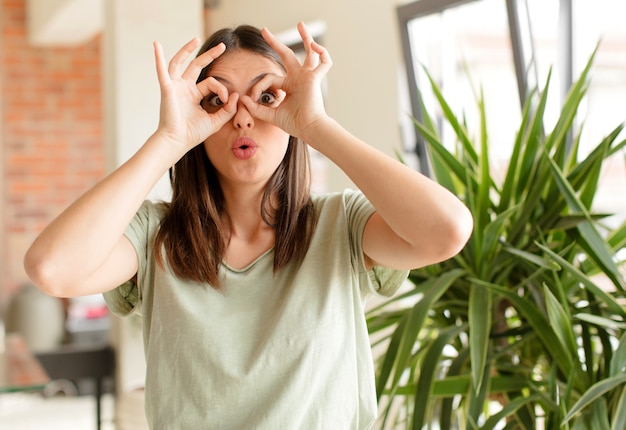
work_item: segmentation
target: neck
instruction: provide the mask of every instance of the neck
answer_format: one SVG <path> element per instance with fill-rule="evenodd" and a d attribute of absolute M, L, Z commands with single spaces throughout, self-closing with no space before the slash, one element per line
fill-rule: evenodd
<path fill-rule="evenodd" d="M 265 223 L 261 216 L 261 207 L 264 189 L 248 187 L 249 188 L 223 189 L 226 209 L 229 219 L 231 241 L 234 237 L 240 240 L 248 241 L 253 240 L 258 235 L 271 230 L 273 231 L 273 228 Z"/>

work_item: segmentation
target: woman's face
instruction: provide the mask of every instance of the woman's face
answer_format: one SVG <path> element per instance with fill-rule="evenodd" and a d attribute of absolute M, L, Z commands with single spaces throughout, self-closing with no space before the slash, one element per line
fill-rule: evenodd
<path fill-rule="evenodd" d="M 288 146 L 289 135 L 281 129 L 271 124 L 254 118 L 240 100 L 236 115 L 218 131 L 204 142 L 205 151 L 216 170 L 222 186 L 258 185 L 263 188 L 284 157 Z M 284 75 L 283 69 L 273 61 L 259 54 L 243 50 L 235 50 L 224 54 L 218 58 L 208 74 L 225 86 L 229 94 L 250 95 L 253 87 L 266 74 Z M 215 95 L 209 95 L 203 102 L 204 109 L 215 112 L 223 102 Z M 262 93 L 259 102 L 271 105 L 275 99 L 273 93 L 269 90 Z"/>

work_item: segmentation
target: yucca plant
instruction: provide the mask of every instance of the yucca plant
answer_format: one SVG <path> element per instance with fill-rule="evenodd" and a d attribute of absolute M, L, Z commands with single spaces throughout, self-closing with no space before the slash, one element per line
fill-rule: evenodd
<path fill-rule="evenodd" d="M 622 430 L 626 428 L 626 324 L 624 262 L 617 257 L 626 245 L 626 223 L 615 230 L 602 225 L 607 214 L 593 213 L 592 206 L 604 160 L 624 150 L 626 141 L 618 139 L 624 125 L 620 125 L 583 158 L 579 152 L 580 133 L 573 121 L 587 89 L 595 51 L 581 75 L 572 87 L 553 130 L 545 132 L 544 115 L 550 78 L 536 96 L 536 104 L 525 106 L 504 180 L 498 182 L 491 171 L 485 112 L 482 96 L 477 97 L 482 125 L 476 139 L 472 139 L 465 123 L 456 116 L 430 75 L 431 88 L 445 120 L 456 133 L 457 146 L 449 151 L 442 143 L 431 115 L 423 105 L 424 119 L 414 125 L 427 143 L 434 178 L 463 199 L 474 215 L 475 228 L 469 243 L 456 258 L 410 272 L 411 290 L 369 310 L 367 316 L 374 349 L 384 349 L 377 357 L 377 387 L 381 413 L 380 428 L 495 429 L 603 429 Z M 575 137 L 568 146 L 568 135 Z"/>

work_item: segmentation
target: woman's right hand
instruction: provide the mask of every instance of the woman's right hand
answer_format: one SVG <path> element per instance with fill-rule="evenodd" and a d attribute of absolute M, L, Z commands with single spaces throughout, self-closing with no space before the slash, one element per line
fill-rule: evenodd
<path fill-rule="evenodd" d="M 212 77 L 196 83 L 201 70 L 225 52 L 225 45 L 221 43 L 193 59 L 185 68 L 184 64 L 197 48 L 200 42 L 198 38 L 194 38 L 180 49 L 167 65 L 164 56 L 161 44 L 157 42 L 154 43 L 157 72 L 161 93 L 160 119 L 158 128 L 155 134 L 161 136 L 173 145 L 177 145 L 177 152 L 180 158 L 188 151 L 216 132 L 235 115 L 237 110 L 238 94 L 230 95 L 225 87 Z M 224 103 L 224 107 L 213 113 L 207 113 L 201 106 L 201 100 L 210 94 L 216 94 Z"/>

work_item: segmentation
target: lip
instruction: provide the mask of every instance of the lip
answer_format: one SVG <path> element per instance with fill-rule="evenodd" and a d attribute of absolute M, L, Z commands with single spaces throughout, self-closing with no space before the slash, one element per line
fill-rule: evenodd
<path fill-rule="evenodd" d="M 232 151 L 236 158 L 243 160 L 249 159 L 254 156 L 258 147 L 255 141 L 251 138 L 247 136 L 239 136 L 235 141 L 232 146 Z"/>

